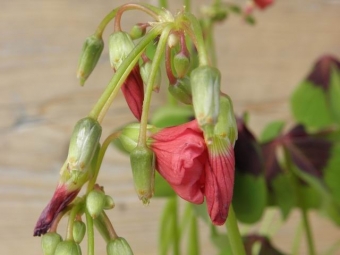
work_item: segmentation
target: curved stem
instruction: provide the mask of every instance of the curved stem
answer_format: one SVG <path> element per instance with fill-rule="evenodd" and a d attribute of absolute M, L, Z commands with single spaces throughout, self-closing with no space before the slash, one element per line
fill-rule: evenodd
<path fill-rule="evenodd" d="M 171 53 L 172 51 L 170 47 L 168 46 L 166 46 L 165 55 L 165 66 L 166 72 L 170 85 L 174 85 L 175 84 L 177 80 L 173 73 L 171 57 Z"/>
<path fill-rule="evenodd" d="M 231 249 L 233 254 L 242 255 L 246 255 L 244 247 L 241 236 L 239 231 L 235 214 L 232 205 L 230 205 L 228 217 L 226 222 L 227 232 Z"/>
<path fill-rule="evenodd" d="M 88 246 L 87 253 L 89 255 L 94 255 L 94 233 L 93 220 L 91 216 L 88 212 L 85 212 L 86 216 L 87 234 L 87 248 Z"/>
<path fill-rule="evenodd" d="M 68 221 L 67 229 L 66 240 L 74 240 L 73 235 L 73 231 L 74 223 L 76 216 L 79 211 L 81 206 L 81 202 L 78 201 L 78 203 L 74 204 L 73 208 L 71 209 Z"/>
<path fill-rule="evenodd" d="M 161 34 L 155 54 L 153 60 L 151 68 L 150 74 L 147 81 L 145 95 L 143 103 L 142 115 L 141 117 L 140 132 L 138 141 L 138 145 L 143 147 L 146 143 L 148 116 L 151 100 L 153 88 L 153 84 L 154 84 L 158 69 L 160 65 L 167 42 L 168 36 L 172 28 L 172 23 L 169 23 L 164 29 Z"/>
<path fill-rule="evenodd" d="M 163 25 L 158 25 L 149 31 L 143 38 L 135 47 L 122 63 L 110 81 L 105 90 L 89 114 L 89 116 L 101 122 L 105 115 L 113 100 L 119 91 L 120 88 L 133 68 L 136 64 L 147 45 L 160 33 L 163 28 Z"/>
<path fill-rule="evenodd" d="M 103 212 L 102 215 L 101 215 L 104 222 L 108 230 L 110 237 L 110 239 L 114 239 L 118 238 L 118 236 L 113 227 L 111 222 L 105 212 Z"/>
<path fill-rule="evenodd" d="M 115 17 L 119 8 L 117 8 L 111 11 L 111 12 L 107 14 L 101 22 L 96 30 L 95 34 L 99 37 L 102 37 L 103 32 L 106 27 L 111 20 Z"/>

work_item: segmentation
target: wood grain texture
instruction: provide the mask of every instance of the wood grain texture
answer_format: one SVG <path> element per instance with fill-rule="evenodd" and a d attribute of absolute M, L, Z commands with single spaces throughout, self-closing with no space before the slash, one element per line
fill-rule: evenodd
<path fill-rule="evenodd" d="M 0 0 L 0 135 L 0 188 L 1 192 L 0 209 L 0 253 L 5 255 L 28 254 L 40 254 L 40 239 L 32 237 L 34 223 L 53 192 L 61 165 L 65 157 L 70 133 L 75 122 L 87 114 L 112 76 L 106 48 L 97 68 L 82 89 L 75 77 L 77 61 L 83 41 L 96 27 L 102 17 L 117 5 L 128 1 L 82 0 L 31 0 Z M 216 26 L 217 46 L 219 54 L 219 66 L 222 72 L 223 90 L 233 97 L 237 113 L 250 112 L 251 124 L 257 134 L 270 120 L 281 119 L 292 122 L 288 102 L 290 93 L 308 71 L 315 59 L 322 54 L 329 53 L 340 56 L 340 0 L 277 0 L 273 7 L 257 15 L 257 27 L 246 26 L 238 17 L 231 17 L 227 22 Z M 99 181 L 114 198 L 117 206 L 110 214 L 119 234 L 127 238 L 138 255 L 157 254 L 157 226 L 164 201 L 155 199 L 146 207 L 142 206 L 135 196 L 127 157 L 110 148 L 105 158 Z M 319 251 L 324 251 L 340 237 L 340 231 L 323 218 L 313 214 L 312 226 Z M 104 120 L 104 135 L 133 119 L 120 95 Z M 297 221 L 297 214 L 294 213 L 287 224 L 275 234 L 275 245 L 289 252 Z M 214 249 L 208 241 L 208 230 L 203 227 L 202 236 L 203 254 L 214 254 Z M 131 12 L 123 16 L 127 27 L 142 19 L 147 20 L 145 16 Z M 181 1 L 172 1 L 171 10 L 178 10 Z M 162 101 L 162 94 L 152 102 L 155 109 Z M 98 254 L 105 254 L 105 245 L 98 245 Z M 209 1 L 193 1 L 195 11 L 200 3 Z M 306 254 L 304 249 L 300 254 Z"/>

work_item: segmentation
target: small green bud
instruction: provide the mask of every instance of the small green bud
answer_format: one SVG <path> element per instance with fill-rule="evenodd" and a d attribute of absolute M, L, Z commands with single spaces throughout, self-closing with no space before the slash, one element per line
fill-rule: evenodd
<path fill-rule="evenodd" d="M 190 58 L 183 53 L 184 52 L 180 52 L 174 56 L 173 60 L 173 64 L 176 74 L 178 78 L 182 78 L 188 73 L 190 66 Z"/>
<path fill-rule="evenodd" d="M 135 149 L 138 143 L 139 134 L 140 130 L 140 123 L 133 123 L 128 125 L 123 128 L 119 137 L 121 144 L 126 151 L 130 153 L 133 149 Z M 152 125 L 148 125 L 147 128 L 147 132 L 151 133 L 155 132 L 156 128 L 153 126 Z"/>
<path fill-rule="evenodd" d="M 67 160 L 67 169 L 75 176 L 83 174 L 91 166 L 92 160 L 96 152 L 99 145 L 99 140 L 101 135 L 102 129 L 99 122 L 89 117 L 87 117 L 78 121 L 75 126 L 70 140 L 69 150 Z"/>
<path fill-rule="evenodd" d="M 128 33 L 120 31 L 111 34 L 109 40 L 109 51 L 111 67 L 116 70 L 117 70 L 126 57 L 128 56 L 135 46 L 131 38 Z"/>
<path fill-rule="evenodd" d="M 218 119 L 219 112 L 220 78 L 220 73 L 218 69 L 213 67 L 207 66 L 199 66 L 192 71 L 190 77 L 193 104 L 195 115 L 199 125 L 203 128 L 203 126 L 214 126 Z"/>
<path fill-rule="evenodd" d="M 155 173 L 154 162 L 154 155 L 152 150 L 146 147 L 139 146 L 130 152 L 130 162 L 133 174 L 134 183 L 135 189 L 140 200 L 145 204 L 149 203 L 149 199 L 153 196 L 154 190 L 154 177 Z"/>
<path fill-rule="evenodd" d="M 228 138 L 230 142 L 234 145 L 236 140 L 237 140 L 238 134 L 237 124 L 234 113 L 233 109 L 233 105 L 231 100 L 229 96 L 224 94 L 221 94 L 220 99 L 220 111 L 217 122 L 214 128 L 214 134 L 222 138 Z"/>
<path fill-rule="evenodd" d="M 62 241 L 62 237 L 57 233 L 53 232 L 49 232 L 42 236 L 41 242 L 43 253 L 45 255 L 54 255 L 57 245 Z"/>
<path fill-rule="evenodd" d="M 90 192 L 89 193 L 86 198 L 86 206 L 87 210 L 93 219 L 99 216 L 100 214 L 104 209 L 106 200 L 106 196 L 104 192 L 97 189 L 95 189 Z"/>
<path fill-rule="evenodd" d="M 80 255 L 82 254 L 81 249 L 78 243 L 77 243 L 73 241 L 67 240 L 69 241 L 63 241 L 58 244 L 55 251 L 54 255 Z"/>
<path fill-rule="evenodd" d="M 113 198 L 110 196 L 106 195 L 105 198 L 105 202 L 104 209 L 106 210 L 114 208 L 115 204 Z"/>
<path fill-rule="evenodd" d="M 143 64 L 140 68 L 140 73 L 144 84 L 147 84 L 151 70 L 152 62 L 150 61 L 148 61 L 144 63 Z M 161 81 L 161 72 L 160 68 L 157 68 L 157 74 L 156 72 L 155 80 L 153 86 L 153 91 L 158 92 L 160 87 Z"/>
<path fill-rule="evenodd" d="M 146 31 L 146 25 L 142 24 L 137 24 L 133 26 L 130 32 L 130 36 L 132 40 L 138 39 L 145 35 Z"/>
<path fill-rule="evenodd" d="M 107 244 L 107 255 L 133 255 L 133 252 L 127 241 L 124 238 L 120 237 L 116 238 L 118 239 L 110 240 Z"/>
<path fill-rule="evenodd" d="M 75 242 L 77 243 L 81 243 L 85 235 L 86 231 L 86 227 L 85 223 L 79 220 L 77 220 L 74 222 L 73 229 L 73 237 Z"/>
<path fill-rule="evenodd" d="M 172 96 L 174 96 L 176 99 L 185 104 L 192 104 L 192 97 L 191 90 L 190 79 L 187 77 L 185 77 L 181 79 L 177 79 L 176 83 L 173 85 L 169 85 L 168 89 Z"/>
<path fill-rule="evenodd" d="M 78 65 L 77 76 L 78 79 L 80 79 L 80 84 L 83 85 L 96 66 L 104 47 L 104 43 L 102 37 L 96 35 L 92 35 L 85 39 L 80 57 Z"/>

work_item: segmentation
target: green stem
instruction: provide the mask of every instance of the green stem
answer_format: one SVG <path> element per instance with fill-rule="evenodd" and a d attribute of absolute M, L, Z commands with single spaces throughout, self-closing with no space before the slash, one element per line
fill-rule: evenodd
<path fill-rule="evenodd" d="M 231 247 L 232 253 L 235 255 L 246 255 L 241 235 L 240 234 L 239 229 L 237 223 L 236 216 L 234 211 L 232 205 L 230 205 L 229 212 L 226 224 L 228 236 Z"/>
<path fill-rule="evenodd" d="M 163 30 L 161 34 L 155 54 L 153 59 L 149 76 L 147 81 L 145 94 L 143 104 L 141 120 L 140 125 L 140 130 L 138 142 L 138 146 L 143 146 L 146 144 L 147 132 L 148 117 L 152 94 L 154 84 L 158 69 L 160 65 L 167 42 L 168 36 L 172 28 L 173 28 L 172 23 L 168 24 Z"/>
<path fill-rule="evenodd" d="M 293 170 L 293 164 L 289 153 L 287 149 L 285 147 L 284 149 L 284 153 L 287 170 L 289 173 L 293 184 L 295 189 L 295 193 L 297 198 L 297 206 L 299 207 L 301 214 L 303 224 L 305 231 L 308 246 L 309 254 L 310 255 L 314 255 L 316 254 L 312 234 L 310 223 L 308 217 L 306 206 L 305 206 L 301 191 L 301 188 L 299 184 L 299 180 L 295 174 Z"/>
<path fill-rule="evenodd" d="M 196 216 L 193 211 L 192 206 L 193 205 L 190 205 L 191 209 L 191 215 L 189 233 L 189 239 L 188 250 L 187 254 L 190 255 L 198 255 L 200 254 L 199 243 L 199 238 L 198 233 L 199 233 L 197 224 L 197 220 Z"/>
<path fill-rule="evenodd" d="M 88 250 L 87 248 L 88 255 L 94 255 L 94 233 L 93 220 L 91 216 L 88 212 L 85 212 L 86 216 L 87 234 L 87 244 Z"/>
<path fill-rule="evenodd" d="M 108 217 L 104 211 L 98 216 L 98 217 L 94 219 L 94 223 L 98 231 L 102 236 L 106 242 L 109 242 L 110 240 L 118 238 L 118 237 Z"/>
<path fill-rule="evenodd" d="M 103 32 L 108 24 L 116 15 L 119 8 L 117 8 L 111 11 L 111 12 L 107 14 L 101 22 L 96 30 L 95 34 L 99 37 L 102 37 Z"/>
<path fill-rule="evenodd" d="M 74 240 L 73 233 L 74 222 L 77 214 L 79 211 L 81 207 L 81 202 L 82 201 L 78 200 L 74 203 L 74 205 L 71 210 L 69 216 L 67 228 L 66 240 Z"/>
<path fill-rule="evenodd" d="M 296 229 L 293 241 L 292 250 L 291 254 L 294 255 L 298 255 L 300 253 L 299 250 L 301 242 L 301 237 L 303 226 L 302 220 L 298 225 Z"/>
<path fill-rule="evenodd" d="M 184 0 L 185 11 L 186 10 L 188 12 L 190 12 L 191 8 L 191 1 L 189 0 Z"/>
<path fill-rule="evenodd" d="M 179 255 L 180 253 L 180 240 L 179 236 L 178 217 L 178 200 L 177 196 L 172 197 L 174 198 L 170 198 L 172 206 L 173 217 L 174 221 L 173 225 L 174 229 L 173 234 L 173 255 Z"/>
<path fill-rule="evenodd" d="M 168 8 L 168 5 L 167 0 L 159 0 L 159 6 L 163 8 Z"/>
<path fill-rule="evenodd" d="M 171 216 L 172 214 L 172 201 L 169 199 L 167 199 L 167 202 L 163 210 L 160 221 L 160 226 L 158 238 L 159 253 L 160 255 L 164 255 L 168 254 L 168 251 L 172 241 L 172 229 L 174 224 L 173 219 Z"/>
<path fill-rule="evenodd" d="M 147 46 L 163 29 L 163 25 L 158 25 L 149 31 L 143 38 L 135 47 L 122 63 L 110 81 L 105 90 L 89 114 L 89 116 L 101 122 L 105 115 L 113 100 L 119 91 L 120 88 L 138 61 L 141 55 Z"/>

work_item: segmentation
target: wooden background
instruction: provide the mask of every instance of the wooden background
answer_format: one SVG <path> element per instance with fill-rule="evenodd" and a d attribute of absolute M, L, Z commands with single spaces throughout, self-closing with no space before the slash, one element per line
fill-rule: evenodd
<path fill-rule="evenodd" d="M 40 239 L 32 237 L 33 227 L 41 211 L 49 200 L 56 184 L 60 167 L 65 158 L 70 133 L 75 122 L 88 113 L 112 75 L 106 49 L 98 66 L 84 88 L 79 87 L 75 74 L 79 54 L 84 38 L 93 32 L 99 22 L 112 8 L 126 1 L 88 0 L 30 0 L 0 0 L 0 172 L 1 176 L 0 183 L 0 253 L 5 255 L 30 254 L 41 254 Z M 219 66 L 223 74 L 223 90 L 231 95 L 234 100 L 236 112 L 240 114 L 245 111 L 250 112 L 252 129 L 257 133 L 271 120 L 281 119 L 291 122 L 288 100 L 293 89 L 306 74 L 316 58 L 325 53 L 330 53 L 340 57 L 340 0 L 276 0 L 275 5 L 265 11 L 256 13 L 257 27 L 246 26 L 237 16 L 216 27 Z M 115 199 L 116 208 L 109 213 L 118 233 L 129 240 L 137 255 L 148 254 L 157 254 L 157 224 L 164 201 L 155 199 L 146 207 L 142 206 L 134 194 L 127 158 L 110 148 L 105 158 L 99 181 Z M 340 230 L 334 227 L 324 218 L 314 215 L 312 226 L 320 255 L 340 237 Z M 120 96 L 114 103 L 104 123 L 104 136 L 115 128 L 133 119 Z M 294 212 L 288 223 L 278 230 L 274 239 L 277 246 L 289 252 L 298 220 Z M 207 229 L 202 230 L 202 254 L 215 254 L 207 238 Z M 128 26 L 142 20 L 146 22 L 145 16 L 130 12 L 123 17 Z M 171 9 L 175 11 L 180 7 L 181 0 L 171 2 Z M 156 108 L 163 99 L 161 94 L 152 103 Z M 105 254 L 103 245 L 98 245 L 98 254 Z M 194 1 L 195 5 L 206 1 Z M 303 247 L 300 254 L 306 254 Z"/>

